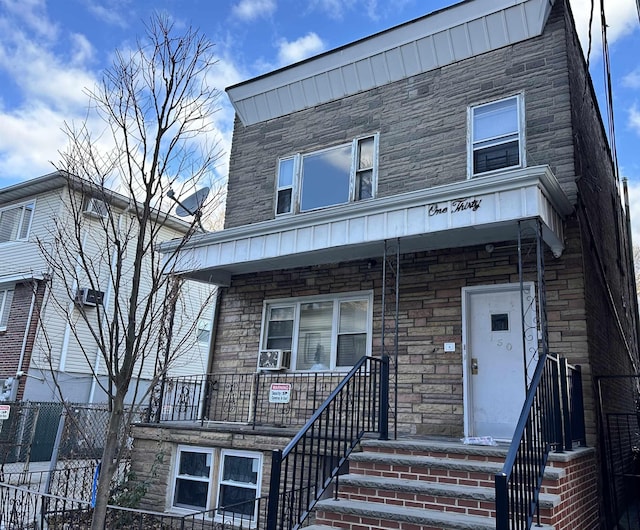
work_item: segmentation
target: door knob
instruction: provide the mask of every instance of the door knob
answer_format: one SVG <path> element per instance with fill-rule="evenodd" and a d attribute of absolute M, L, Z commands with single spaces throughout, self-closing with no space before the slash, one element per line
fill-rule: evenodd
<path fill-rule="evenodd" d="M 471 372 L 473 375 L 477 375 L 478 373 L 478 359 L 476 358 L 472 358 L 471 361 Z"/>

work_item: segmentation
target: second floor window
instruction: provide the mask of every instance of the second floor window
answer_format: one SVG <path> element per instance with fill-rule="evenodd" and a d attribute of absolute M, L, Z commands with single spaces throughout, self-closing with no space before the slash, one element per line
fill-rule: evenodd
<path fill-rule="evenodd" d="M 276 204 L 276 214 L 298 213 L 375 197 L 377 170 L 377 156 L 378 134 L 353 140 L 351 143 L 305 154 L 298 154 L 280 159 L 278 166 Z"/>
<path fill-rule="evenodd" d="M 10 207 L 0 210 L 0 243 L 19 240 L 24 240 L 28 238 L 29 231 L 35 203 L 31 202 Z"/>
<path fill-rule="evenodd" d="M 471 144 L 469 150 L 470 175 L 475 176 L 500 169 L 522 167 L 524 163 L 524 133 L 522 103 L 522 97 L 518 95 L 509 98 L 471 107 L 469 117 L 471 133 Z"/>

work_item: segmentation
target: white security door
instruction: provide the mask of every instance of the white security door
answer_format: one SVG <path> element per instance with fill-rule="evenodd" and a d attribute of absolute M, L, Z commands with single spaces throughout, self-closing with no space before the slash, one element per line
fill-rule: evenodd
<path fill-rule="evenodd" d="M 463 289 L 465 324 L 464 366 L 465 392 L 465 433 L 470 436 L 490 436 L 498 440 L 511 440 L 524 402 L 526 390 L 523 348 L 527 350 L 527 359 L 537 356 L 537 333 L 535 329 L 535 306 L 532 285 L 525 285 L 525 315 L 528 322 L 525 339 L 523 343 L 523 323 L 519 285 L 508 285 Z"/>

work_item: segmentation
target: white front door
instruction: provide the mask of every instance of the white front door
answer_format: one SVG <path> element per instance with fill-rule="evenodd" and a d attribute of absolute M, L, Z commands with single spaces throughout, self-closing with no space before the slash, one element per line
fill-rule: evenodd
<path fill-rule="evenodd" d="M 524 284 L 525 320 L 526 333 L 523 334 L 523 322 L 519 284 L 503 284 L 463 289 L 464 338 L 463 363 L 463 372 L 465 392 L 465 432 L 467 436 L 490 436 L 498 440 L 511 440 L 516 425 L 524 402 L 526 390 L 525 373 L 525 362 L 533 368 L 537 354 L 537 338 L 533 284 Z"/>

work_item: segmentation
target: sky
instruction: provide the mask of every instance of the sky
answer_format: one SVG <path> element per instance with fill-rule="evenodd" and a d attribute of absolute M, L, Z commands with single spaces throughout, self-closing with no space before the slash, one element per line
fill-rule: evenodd
<path fill-rule="evenodd" d="M 218 61 L 212 80 L 221 92 L 228 86 L 364 37 L 453 4 L 453 0 L 72 0 L 0 0 L 0 188 L 52 172 L 66 143 L 63 127 L 65 123 L 82 123 L 87 115 L 88 99 L 85 92 L 99 81 L 103 69 L 111 63 L 115 50 L 133 47 L 154 10 L 170 16 L 178 28 L 193 27 L 200 30 L 214 43 Z M 640 243 L 640 26 L 636 0 L 603 0 L 607 21 L 618 159 L 621 177 L 629 180 L 635 243 Z M 224 178 L 227 172 L 233 122 L 233 110 L 224 92 L 214 121 L 224 154 L 215 171 Z M 592 31 L 591 74 L 604 110 L 604 74 L 600 29 L 598 24 Z M 591 0 L 570 0 L 583 46 L 586 50 Z M 594 0 L 598 14 L 600 0 Z"/>

